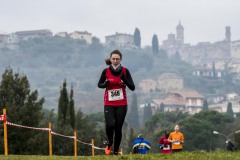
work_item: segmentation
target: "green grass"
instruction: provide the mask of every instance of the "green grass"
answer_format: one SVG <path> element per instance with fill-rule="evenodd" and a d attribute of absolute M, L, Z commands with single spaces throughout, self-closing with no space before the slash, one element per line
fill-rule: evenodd
<path fill-rule="evenodd" d="M 10 155 L 8 156 L 0 155 L 0 160 L 113 160 L 143 160 L 141 159 L 150 160 L 156 160 L 160 159 L 169 160 L 240 160 L 240 151 L 234 152 L 221 151 L 213 152 L 206 152 L 197 151 L 193 152 L 186 152 L 176 153 L 169 155 L 156 154 L 138 155 L 121 155 L 117 156 L 109 155 L 110 156 L 102 155 L 98 155 L 93 157 L 91 156 L 79 156 L 75 157 L 71 156 L 53 156 L 49 157 L 49 156 L 19 155 Z"/>

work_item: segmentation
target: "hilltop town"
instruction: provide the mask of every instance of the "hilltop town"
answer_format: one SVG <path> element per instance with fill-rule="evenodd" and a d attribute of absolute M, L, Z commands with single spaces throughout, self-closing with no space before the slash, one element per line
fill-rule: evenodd
<path fill-rule="evenodd" d="M 231 41 L 231 30 L 230 26 L 226 26 L 223 38 L 223 40 L 212 43 L 208 42 L 200 42 L 196 45 L 192 45 L 184 42 L 184 26 L 179 22 L 176 27 L 176 34 L 170 33 L 163 42 L 159 44 L 160 51 L 166 53 L 168 57 L 174 57 L 177 53 L 181 58 L 181 60 L 193 66 L 190 70 L 191 75 L 197 79 L 204 79 L 212 83 L 221 83 L 223 88 L 214 90 L 211 94 L 198 91 L 194 89 L 185 86 L 184 77 L 175 73 L 166 72 L 156 76 L 156 78 L 144 78 L 135 85 L 139 88 L 137 92 L 139 96 L 139 115 L 143 117 L 144 107 L 150 107 L 153 113 L 161 108 L 164 111 L 178 111 L 187 112 L 191 114 L 199 113 L 207 104 L 208 109 L 215 110 L 222 112 L 227 112 L 227 106 L 231 103 L 234 116 L 239 116 L 240 108 L 240 98 L 238 94 L 240 93 L 240 88 L 239 84 L 240 80 L 240 40 L 235 41 Z M 0 34 L 0 55 L 6 50 L 18 51 L 20 43 L 36 38 L 43 38 L 58 37 L 67 38 L 84 41 L 88 45 L 92 45 L 94 37 L 89 31 L 75 31 L 71 33 L 64 32 L 60 32 L 54 35 L 50 30 L 46 29 L 42 30 L 20 31 L 13 33 L 8 33 Z M 105 36 L 105 42 L 100 42 L 103 46 L 111 48 L 118 48 L 126 50 L 144 50 L 151 51 L 151 49 L 147 48 L 136 47 L 133 34 L 120 33 L 116 32 L 115 34 Z M 235 85 L 235 89 L 225 89 L 227 85 L 226 77 L 230 75 L 231 77 L 231 84 Z M 101 103 L 97 102 L 94 104 L 102 105 Z M 83 104 L 80 105 L 82 108 Z M 82 103 L 87 103 L 79 101 Z"/>

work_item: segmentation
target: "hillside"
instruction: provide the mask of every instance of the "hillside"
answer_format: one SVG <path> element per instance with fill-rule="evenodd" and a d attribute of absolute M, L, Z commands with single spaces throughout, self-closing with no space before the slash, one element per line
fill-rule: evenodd
<path fill-rule="evenodd" d="M 31 39 L 20 44 L 19 49 L 17 50 L 0 49 L 0 71 L 2 74 L 6 67 L 10 66 L 15 71 L 27 75 L 31 85 L 32 90 L 38 89 L 40 97 L 45 97 L 46 101 L 43 107 L 50 109 L 57 109 L 60 87 L 65 79 L 67 80 L 67 86 L 69 90 L 72 85 L 74 90 L 75 107 L 77 108 L 81 107 L 84 112 L 95 112 L 101 110 L 103 103 L 102 101 L 104 90 L 98 89 L 97 85 L 101 72 L 106 66 L 104 63 L 104 59 L 108 57 L 110 52 L 115 48 L 104 46 L 97 41 L 92 43 L 91 45 L 87 45 L 84 41 L 74 40 L 66 38 L 54 37 L 41 39 Z M 152 52 L 150 48 L 138 49 L 129 49 L 119 48 L 123 54 L 123 58 L 122 65 L 127 67 L 130 71 L 134 80 L 136 87 L 136 93 L 140 93 L 139 82 L 144 79 L 152 79 L 156 80 L 159 75 L 166 72 L 174 73 L 184 78 L 184 86 L 190 88 L 194 88 L 202 92 L 209 92 L 214 89 L 208 86 L 204 86 L 201 84 L 208 84 L 203 80 L 199 80 L 193 77 L 191 73 L 192 66 L 182 61 L 177 57 L 169 57 L 163 56 L 161 52 L 157 55 L 153 56 Z M 138 98 L 141 102 L 141 97 Z"/>

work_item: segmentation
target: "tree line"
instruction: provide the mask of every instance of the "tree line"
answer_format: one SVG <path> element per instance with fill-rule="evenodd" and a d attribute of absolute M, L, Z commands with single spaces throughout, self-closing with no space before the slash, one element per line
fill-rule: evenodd
<path fill-rule="evenodd" d="M 96 146 L 105 148 L 102 142 L 106 139 L 103 113 L 85 114 L 78 108 L 75 112 L 74 101 L 74 95 L 72 86 L 68 93 L 67 80 L 64 80 L 59 92 L 58 111 L 50 110 L 43 108 L 44 101 L 45 97 L 39 97 L 37 90 L 31 90 L 29 81 L 26 75 L 15 72 L 8 66 L 2 76 L 0 87 L 0 94 L 1 98 L 0 109 L 7 108 L 7 120 L 13 123 L 27 126 L 45 128 L 51 123 L 53 131 L 64 135 L 72 135 L 75 130 L 77 133 L 77 138 L 83 142 L 90 143 L 92 138 L 94 138 Z M 221 113 L 214 111 L 210 111 L 206 109 L 194 115 L 190 115 L 179 111 L 175 112 L 163 112 L 160 110 L 155 114 L 146 116 L 144 127 L 139 127 L 137 120 L 138 114 L 135 114 L 136 118 L 128 117 L 124 125 L 123 134 L 123 140 L 121 146 L 126 154 L 132 152 L 131 143 L 138 133 L 143 133 L 144 137 L 152 143 L 152 148 L 151 152 L 159 152 L 157 145 L 158 141 L 163 134 L 165 130 L 172 131 L 175 124 L 179 124 L 182 131 L 185 137 L 184 149 L 189 151 L 200 150 L 212 151 L 218 148 L 225 148 L 225 138 L 213 134 L 214 129 L 226 135 L 239 129 L 240 127 L 239 118 L 235 118 L 226 114 Z M 8 125 L 8 134 L 9 154 L 16 154 L 48 155 L 48 132 L 43 131 L 20 128 Z M 73 140 L 53 135 L 53 155 L 73 155 Z M 91 147 L 78 143 L 78 155 L 91 155 Z M 133 112 L 138 113 L 138 103 L 137 96 L 133 94 L 132 102 L 129 106 L 129 115 Z M 236 134 L 231 137 L 239 148 L 240 143 L 240 134 Z M 1 133 L 0 143 L 3 146 L 3 123 L 0 127 Z M 100 150 L 96 150 L 96 154 L 105 154 Z M 0 147 L 0 152 L 3 153 L 3 147 Z M 143 111 L 149 114 L 149 110 Z"/>
<path fill-rule="evenodd" d="M 72 136 L 75 130 L 77 133 L 77 138 L 86 143 L 90 143 L 92 138 L 94 138 L 96 144 L 99 144 L 99 147 L 104 147 L 102 143 L 105 138 L 103 133 L 103 127 L 98 127 L 100 122 L 98 120 L 93 118 L 98 116 L 85 115 L 79 108 L 76 112 L 75 110 L 74 103 L 74 95 L 72 87 L 69 94 L 67 90 L 67 80 L 64 81 L 60 91 L 58 106 L 58 114 L 53 110 L 49 110 L 43 107 L 45 97 L 38 97 L 38 91 L 36 90 L 31 91 L 30 84 L 26 75 L 18 73 L 14 73 L 13 69 L 8 66 L 2 76 L 0 87 L 0 110 L 7 108 L 7 121 L 17 124 L 27 126 L 39 128 L 48 128 L 48 123 L 52 123 L 52 129 L 54 132 L 69 136 Z M 17 127 L 8 125 L 8 146 L 9 154 L 17 154 L 48 155 L 48 132 Z M 73 141 L 74 140 L 53 135 L 53 154 L 58 155 L 73 155 Z M 86 145 L 78 144 L 78 155 L 91 155 L 91 147 Z M 3 147 L 3 122 L 0 127 L 1 133 L 0 143 Z M 0 153 L 4 153 L 3 148 L 1 146 Z M 100 151 L 96 151 L 96 153 L 101 153 Z"/>

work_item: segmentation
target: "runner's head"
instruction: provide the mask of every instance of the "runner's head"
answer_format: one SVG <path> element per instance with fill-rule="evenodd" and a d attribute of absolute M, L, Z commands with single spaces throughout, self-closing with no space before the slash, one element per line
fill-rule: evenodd
<path fill-rule="evenodd" d="M 117 66 L 119 65 L 122 59 L 122 55 L 120 51 L 118 50 L 114 50 L 110 53 L 110 57 L 105 60 L 105 62 L 107 65 L 111 65 L 111 64 L 116 67 Z"/>
<path fill-rule="evenodd" d="M 165 131 L 165 137 L 168 138 L 170 134 L 170 132 L 169 131 Z"/>
<path fill-rule="evenodd" d="M 138 134 L 138 138 L 143 138 L 143 135 L 142 134 Z"/>
<path fill-rule="evenodd" d="M 179 130 L 179 125 L 175 125 L 175 129 L 174 127 L 175 132 L 178 132 Z"/>

